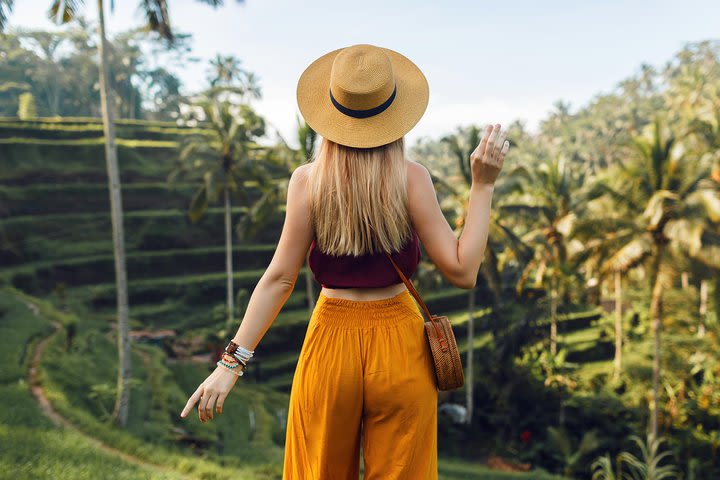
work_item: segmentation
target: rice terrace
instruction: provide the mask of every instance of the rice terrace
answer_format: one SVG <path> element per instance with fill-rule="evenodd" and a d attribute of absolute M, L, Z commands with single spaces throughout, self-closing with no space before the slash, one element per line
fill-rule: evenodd
<path fill-rule="evenodd" d="M 179 415 L 194 390 L 213 372 L 241 322 L 249 321 L 248 307 L 275 256 L 286 219 L 293 171 L 319 157 L 322 138 L 297 112 L 295 84 L 305 65 L 328 50 L 356 44 L 388 45 L 416 59 L 430 80 L 430 102 L 424 118 L 404 140 L 406 158 L 428 169 L 444 217 L 458 238 L 473 214 L 471 158 L 487 124 L 502 123 L 511 147 L 494 187 L 487 244 L 474 285 L 460 289 L 446 278 L 424 249 L 411 281 L 433 314 L 448 315 L 466 376 L 462 388 L 437 393 L 437 477 L 444 480 L 659 479 L 708 480 L 720 478 L 720 99 L 720 44 L 715 3 L 699 2 L 688 10 L 658 1 L 655 20 L 688 14 L 697 21 L 696 32 L 678 27 L 669 43 L 627 50 L 603 42 L 616 34 L 592 22 L 638 14 L 637 6 L 615 4 L 546 9 L 575 26 L 595 25 L 586 37 L 574 29 L 553 33 L 531 2 L 516 2 L 529 18 L 514 18 L 511 7 L 392 2 L 355 5 L 324 1 L 153 1 L 0 0 L 0 479 L 205 479 L 282 480 L 292 383 L 322 286 L 305 260 L 281 307 L 213 421 L 199 419 L 197 404 L 186 419 Z M 564 56 L 564 63 L 593 62 L 598 84 L 537 68 L 533 55 Z M 396 22 L 416 14 L 423 28 L 409 20 L 395 33 L 375 31 L 371 9 Z M 476 42 L 493 44 L 518 35 L 504 53 L 465 43 L 467 22 L 477 24 Z M 617 53 L 618 70 L 601 74 L 613 61 L 592 49 L 601 44 Z M 462 65 L 482 61 L 485 54 L 493 79 Z M 622 38 L 641 38 L 651 27 L 637 24 L 638 32 L 619 32 Z M 511 76 L 520 101 L 501 88 Z M 526 34 L 532 24 L 541 38 L 537 47 Z M 319 25 L 327 25 L 328 33 L 317 39 Z"/>

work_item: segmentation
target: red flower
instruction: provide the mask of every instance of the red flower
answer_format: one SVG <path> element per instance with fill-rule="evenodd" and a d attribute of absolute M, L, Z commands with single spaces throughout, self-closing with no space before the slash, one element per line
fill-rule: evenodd
<path fill-rule="evenodd" d="M 530 431 L 526 429 L 521 434 L 521 436 L 520 436 L 523 443 L 528 443 L 530 439 L 531 435 L 531 433 Z"/>

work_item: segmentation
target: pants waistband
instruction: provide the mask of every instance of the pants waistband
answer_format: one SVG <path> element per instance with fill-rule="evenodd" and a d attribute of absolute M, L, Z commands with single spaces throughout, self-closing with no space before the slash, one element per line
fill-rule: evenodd
<path fill-rule="evenodd" d="M 395 296 L 383 299 L 365 301 L 326 296 L 321 291 L 316 304 L 313 320 L 318 323 L 348 328 L 364 328 L 393 325 L 410 321 L 423 321 L 423 316 L 411 293 L 407 289 Z"/>

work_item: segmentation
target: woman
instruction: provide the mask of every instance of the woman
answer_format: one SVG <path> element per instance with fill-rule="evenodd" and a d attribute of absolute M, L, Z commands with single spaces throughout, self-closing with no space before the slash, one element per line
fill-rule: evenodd
<path fill-rule="evenodd" d="M 427 107 L 429 91 L 425 77 L 416 65 L 396 51 L 361 43 L 327 53 L 312 63 L 301 75 L 297 89 L 298 106 L 307 123 L 324 138 L 314 160 L 295 169 L 289 182 L 286 217 L 276 252 L 251 297 L 243 321 L 214 372 L 194 391 L 181 415 L 185 417 L 197 402 L 200 421 L 212 420 L 214 409 L 220 415 L 224 401 L 264 334 L 288 298 L 309 250 L 308 264 L 322 288 L 308 326 L 293 379 L 290 395 L 282 479 L 359 479 L 359 452 L 363 452 L 365 479 L 437 479 L 437 405 L 438 391 L 422 313 L 384 252 L 388 252 L 409 279 L 421 258 L 420 243 L 443 276 L 455 287 L 469 289 L 475 285 L 487 241 L 492 194 L 510 144 L 499 124 L 486 126 L 481 141 L 469 159 L 473 178 L 464 229 L 458 240 L 441 211 L 427 168 L 404 158 L 404 135 L 419 122 Z"/>

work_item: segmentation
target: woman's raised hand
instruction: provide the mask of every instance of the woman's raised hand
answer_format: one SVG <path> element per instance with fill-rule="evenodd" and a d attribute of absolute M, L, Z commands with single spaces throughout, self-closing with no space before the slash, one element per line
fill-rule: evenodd
<path fill-rule="evenodd" d="M 473 182 L 484 184 L 493 184 L 498 176 L 503 165 L 505 156 L 509 149 L 509 141 L 506 140 L 507 135 L 507 131 L 501 129 L 501 124 L 490 125 L 489 123 L 485 128 L 479 144 L 470 156 L 471 169 Z"/>

